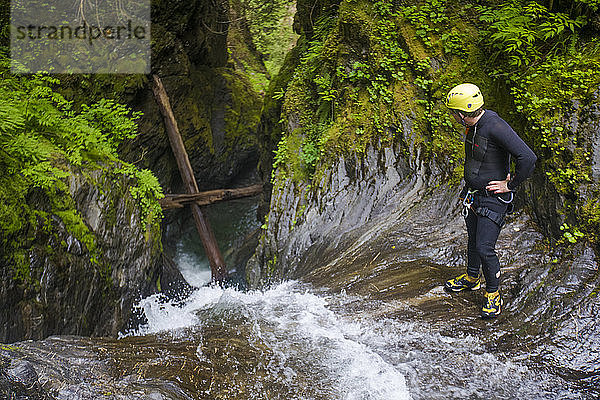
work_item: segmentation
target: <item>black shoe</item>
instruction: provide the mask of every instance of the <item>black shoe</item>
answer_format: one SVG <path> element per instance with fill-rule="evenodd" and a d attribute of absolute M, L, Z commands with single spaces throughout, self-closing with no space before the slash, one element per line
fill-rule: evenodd
<path fill-rule="evenodd" d="M 499 291 L 491 293 L 485 293 L 486 300 L 482 308 L 481 314 L 482 318 L 494 318 L 500 315 L 502 309 L 503 301 Z"/>
<path fill-rule="evenodd" d="M 463 274 L 459 276 L 449 280 L 445 284 L 445 289 L 452 292 L 459 292 L 467 289 L 475 291 L 481 287 L 481 281 L 479 277 L 474 282 L 470 282 L 467 278 L 467 274 Z"/>

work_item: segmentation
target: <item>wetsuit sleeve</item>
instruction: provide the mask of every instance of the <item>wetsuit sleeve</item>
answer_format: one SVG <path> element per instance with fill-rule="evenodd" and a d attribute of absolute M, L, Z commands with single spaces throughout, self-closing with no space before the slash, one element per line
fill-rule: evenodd
<path fill-rule="evenodd" d="M 519 185 L 529 177 L 534 170 L 537 157 L 531 149 L 527 145 L 505 121 L 499 118 L 492 132 L 493 139 L 507 151 L 509 152 L 516 162 L 516 166 L 514 175 L 508 183 L 508 189 L 512 191 L 516 189 Z"/>

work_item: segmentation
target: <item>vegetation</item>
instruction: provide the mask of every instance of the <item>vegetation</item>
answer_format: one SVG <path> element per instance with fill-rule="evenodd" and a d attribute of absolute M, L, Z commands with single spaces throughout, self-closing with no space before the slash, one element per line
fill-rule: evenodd
<path fill-rule="evenodd" d="M 271 1 L 257 0 L 231 0 L 232 14 L 232 23 L 229 30 L 228 39 L 230 55 L 246 72 L 252 83 L 255 90 L 260 93 L 266 93 L 270 81 L 279 71 L 289 50 L 295 45 L 298 35 L 293 32 L 292 26 L 295 10 L 295 0 L 275 0 Z"/>
<path fill-rule="evenodd" d="M 75 173 L 88 176 L 89 183 L 94 184 L 88 172 L 101 169 L 109 176 L 126 176 L 131 180 L 130 193 L 137 202 L 148 230 L 161 218 L 161 210 L 157 200 L 163 195 L 157 180 L 149 170 L 141 170 L 119 159 L 116 149 L 119 143 L 136 135 L 137 128 L 135 120 L 141 114 L 133 112 L 123 105 L 110 100 L 101 100 L 95 104 L 76 107 L 54 89 L 61 83 L 57 78 L 41 74 L 33 75 L 14 75 L 9 72 L 9 62 L 4 49 L 0 57 L 0 219 L 3 258 L 14 268 L 15 276 L 25 280 L 29 277 L 28 262 L 25 256 L 33 234 L 39 225 L 51 234 L 53 216 L 59 218 L 67 230 L 77 238 L 87 249 L 93 262 L 98 262 L 94 236 L 82 219 L 69 192 L 68 178 Z"/>
<path fill-rule="evenodd" d="M 540 158 L 537 169 L 545 178 L 539 183 L 549 195 L 544 201 L 555 201 L 560 217 L 549 227 L 563 244 L 586 240 L 597 243 L 600 230 L 600 190 L 591 177 L 592 138 L 584 136 L 571 121 L 597 93 L 600 82 L 600 45 L 597 33 L 598 1 L 537 2 L 526 0 L 513 0 L 509 2 L 456 3 L 445 0 L 420 0 L 401 3 L 378 0 L 343 0 L 335 7 L 323 7 L 298 42 L 300 62 L 286 84 L 273 93 L 273 98 L 282 103 L 279 144 L 274 157 L 273 183 L 282 185 L 288 178 L 307 187 L 316 187 L 322 173 L 342 155 L 363 153 L 369 146 L 394 146 L 402 148 L 413 158 L 401 135 L 406 118 L 414 121 L 415 143 L 421 154 L 447 171 L 449 181 L 456 183 L 462 178 L 463 151 L 456 126 L 443 107 L 443 98 L 451 86 L 464 81 L 477 83 L 486 94 L 486 107 L 498 110 L 519 132 Z"/>
<path fill-rule="evenodd" d="M 287 0 L 276 0 L 272 1 L 256 0 L 240 0 L 244 11 L 245 18 L 248 23 L 250 33 L 258 51 L 263 55 L 265 64 L 270 75 L 272 76 L 276 74 L 283 62 L 288 51 L 295 42 L 297 37 L 292 30 L 292 22 L 295 9 L 295 1 Z"/>
<path fill-rule="evenodd" d="M 591 178 L 591 153 L 594 138 L 587 137 L 570 122 L 571 114 L 578 118 L 579 110 L 577 104 L 589 104 L 600 85 L 600 42 L 597 35 L 590 36 L 588 23 L 592 15 L 598 11 L 598 2 L 572 2 L 555 5 L 553 11 L 537 2 L 511 1 L 495 7 L 487 6 L 476 7 L 482 24 L 482 43 L 491 51 L 489 73 L 496 80 L 505 84 L 514 100 L 513 116 L 522 122 L 523 134 L 532 145 L 539 157 L 538 168 L 544 171 L 550 191 L 555 191 L 565 199 L 557 221 L 561 238 L 559 242 L 574 243 L 583 238 L 598 243 L 600 229 L 598 211 L 599 189 Z"/>
<path fill-rule="evenodd" d="M 462 150 L 450 118 L 440 105 L 445 90 L 459 71 L 443 74 L 432 67 L 432 56 L 441 57 L 451 52 L 467 60 L 468 54 L 458 31 L 452 29 L 445 1 L 432 0 L 418 4 L 395 7 L 388 1 L 369 1 L 353 0 L 342 2 L 337 10 L 322 16 L 316 21 L 309 39 L 301 43 L 302 49 L 301 63 L 285 92 L 275 93 L 284 98 L 282 123 L 290 116 L 298 117 L 300 127 L 282 138 L 275 157 L 275 164 L 281 177 L 289 177 L 296 181 L 318 180 L 321 170 L 341 154 L 362 153 L 371 145 L 387 145 L 402 141 L 403 119 L 409 115 L 417 115 L 417 144 L 428 156 L 446 159 L 451 176 L 458 178 Z M 462 72 L 471 75 L 483 74 L 479 71 L 469 71 L 463 67 Z"/>

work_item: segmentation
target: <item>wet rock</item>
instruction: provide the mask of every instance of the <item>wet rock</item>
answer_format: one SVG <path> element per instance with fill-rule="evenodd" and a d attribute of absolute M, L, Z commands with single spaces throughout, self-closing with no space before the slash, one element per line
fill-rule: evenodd
<path fill-rule="evenodd" d="M 0 350 L 0 396 L 5 399 L 26 400 L 48 400 L 53 398 L 47 392 L 42 389 L 37 372 L 33 363 L 22 358 L 12 350 L 17 348 L 10 346 L 3 346 Z"/>
<path fill-rule="evenodd" d="M 112 175 L 108 172 L 96 171 L 86 177 L 73 173 L 69 183 L 70 193 L 61 194 L 72 199 L 89 231 L 79 231 L 77 239 L 73 226 L 67 227 L 68 219 L 64 220 L 57 215 L 50 214 L 48 220 L 38 222 L 41 226 L 31 226 L 35 233 L 28 253 L 31 282 L 16 280 L 9 269 L 2 269 L 2 281 L 0 289 L 4 302 L 0 316 L 0 337 L 3 342 L 11 342 L 24 339 L 40 339 L 52 334 L 115 335 L 130 324 L 133 304 L 142 297 L 158 291 L 157 283 L 161 281 L 165 288 L 184 284 L 183 278 L 172 271 L 167 273 L 161 251 L 159 232 L 146 232 L 145 222 L 140 220 L 138 207 L 128 191 L 128 182 L 126 178 Z"/>
<path fill-rule="evenodd" d="M 6 372 L 8 379 L 14 382 L 22 385 L 28 387 L 32 386 L 37 384 L 38 379 L 37 374 L 31 363 L 23 360 L 12 359 L 9 367 Z"/>
<path fill-rule="evenodd" d="M 330 258 L 338 256 L 342 243 L 359 239 L 363 243 L 376 237 L 378 230 L 385 231 L 391 222 L 382 218 L 391 214 L 396 218 L 419 202 L 426 193 L 434 194 L 428 188 L 433 182 L 425 173 L 424 166 L 412 161 L 408 163 L 400 156 L 404 152 L 389 148 L 380 153 L 371 146 L 362 160 L 356 156 L 338 161 L 324 176 L 315 191 L 277 180 L 271 202 L 271 211 L 264 237 L 261 242 L 255 258 L 251 260 L 248 268 L 250 284 L 257 285 L 265 278 L 297 277 L 314 268 L 316 263 L 325 264 Z M 437 191 L 442 195 L 434 209 L 444 212 L 457 204 L 450 200 L 451 193 Z M 259 260 L 264 260 L 261 267 Z"/>
<path fill-rule="evenodd" d="M 39 225 L 29 254 L 33 283 L 18 284 L 5 268 L 0 273 L 4 283 L 0 285 L 0 294 L 6 301 L 0 312 L 0 340 L 9 342 L 27 338 L 42 338 L 52 334 L 115 335 L 138 318 L 131 311 L 134 302 L 160 289 L 172 296 L 183 296 L 190 291 L 178 271 L 162 255 L 160 233 L 147 232 L 126 189 L 127 181 L 113 183 L 99 171 L 88 178 L 75 173 L 69 180 L 70 192 L 85 223 L 90 230 L 98 254 L 93 254 L 89 243 L 70 233 L 68 227 L 58 218 L 54 218 L 48 235 Z M 245 76 L 228 64 L 227 33 L 229 14 L 228 1 L 199 1 L 153 2 L 152 47 L 153 71 L 162 77 L 200 187 L 204 189 L 226 186 L 237 176 L 255 167 L 257 144 L 255 134 L 260 112 L 261 99 Z M 109 92 L 144 114 L 139 124 L 140 134 L 134 141 L 123 144 L 119 150 L 123 158 L 152 170 L 158 177 L 165 191 L 173 193 L 183 192 L 180 176 L 165 133 L 161 116 L 146 80 L 132 85 L 114 78 L 126 88 L 107 89 L 101 78 L 95 78 L 85 86 L 97 85 L 97 93 L 90 89 L 86 90 L 83 101 L 87 102 L 100 92 L 102 98 Z M 47 200 L 40 194 L 37 203 L 46 211 Z M 81 89 L 75 83 L 68 93 L 80 93 Z M 166 215 L 171 219 L 178 219 L 182 214 L 173 212 Z"/>
<path fill-rule="evenodd" d="M 411 314 L 402 317 L 434 321 L 453 313 L 450 335 L 481 332 L 488 325 L 480 324 L 477 317 L 483 296 L 469 295 L 465 301 L 436 292 L 446 280 L 463 272 L 466 265 L 466 232 L 457 199 L 458 188 L 436 184 L 439 176 L 426 172 L 434 170 L 408 160 L 401 161 L 401 152 L 391 148 L 376 150 L 370 149 L 362 159 L 341 159 L 326 172 L 316 191 L 287 182 L 276 182 L 267 226 L 254 256 L 248 264 L 248 279 L 255 287 L 290 277 L 312 282 L 317 286 L 388 301 L 406 301 L 411 307 Z M 500 236 L 496 247 L 503 268 L 502 291 L 505 301 L 505 312 L 497 322 L 498 331 L 489 344 L 528 352 L 543 364 L 557 369 L 561 375 L 586 379 L 586 385 L 593 385 L 600 375 L 599 331 L 595 322 L 599 316 L 600 277 L 595 249 L 580 245 L 554 263 L 546 245 L 543 230 L 522 208 L 510 217 Z M 517 204 L 524 204 L 522 196 Z"/>

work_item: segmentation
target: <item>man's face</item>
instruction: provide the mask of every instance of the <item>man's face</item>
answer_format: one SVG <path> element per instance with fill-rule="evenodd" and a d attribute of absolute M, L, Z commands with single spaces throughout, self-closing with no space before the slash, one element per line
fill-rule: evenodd
<path fill-rule="evenodd" d="M 464 122 L 459 112 L 451 109 L 450 112 L 450 113 L 459 124 L 464 125 Z"/>

